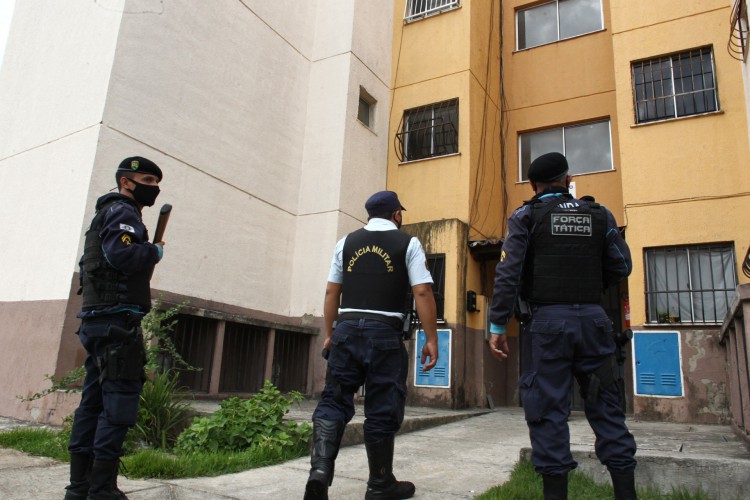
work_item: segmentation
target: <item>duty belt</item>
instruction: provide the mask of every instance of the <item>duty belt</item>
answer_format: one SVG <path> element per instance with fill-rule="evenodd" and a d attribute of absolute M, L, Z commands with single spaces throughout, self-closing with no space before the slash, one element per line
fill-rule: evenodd
<path fill-rule="evenodd" d="M 401 331 L 403 327 L 403 320 L 397 317 L 372 313 L 358 312 L 347 312 L 339 315 L 336 321 L 339 323 L 343 321 L 365 319 L 379 321 L 387 324 L 391 326 L 395 329 Z"/>

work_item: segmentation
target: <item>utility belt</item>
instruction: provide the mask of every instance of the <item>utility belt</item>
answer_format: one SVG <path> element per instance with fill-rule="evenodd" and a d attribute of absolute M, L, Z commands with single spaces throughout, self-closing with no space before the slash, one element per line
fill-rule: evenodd
<path fill-rule="evenodd" d="M 385 323 L 391 326 L 398 331 L 403 331 L 404 325 L 404 320 L 394 316 L 386 316 L 381 314 L 361 312 L 347 312 L 339 315 L 337 319 L 337 323 L 344 321 L 365 319 L 369 320 L 373 320 Z"/>

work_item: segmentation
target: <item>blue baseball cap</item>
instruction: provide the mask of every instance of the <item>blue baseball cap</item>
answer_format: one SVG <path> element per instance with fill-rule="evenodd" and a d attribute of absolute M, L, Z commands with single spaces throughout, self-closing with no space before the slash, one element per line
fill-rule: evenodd
<path fill-rule="evenodd" d="M 399 209 L 406 210 L 401 204 L 396 193 L 392 191 L 381 191 L 372 195 L 365 203 L 365 208 L 370 216 L 389 213 Z"/>

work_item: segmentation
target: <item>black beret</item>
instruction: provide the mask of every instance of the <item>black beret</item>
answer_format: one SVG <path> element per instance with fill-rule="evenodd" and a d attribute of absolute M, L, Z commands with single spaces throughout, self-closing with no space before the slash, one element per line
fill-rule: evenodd
<path fill-rule="evenodd" d="M 548 182 L 553 180 L 568 172 L 568 164 L 565 156 L 557 152 L 551 152 L 540 156 L 531 163 L 528 173 L 528 180 L 536 182 Z"/>
<path fill-rule="evenodd" d="M 398 209 L 407 210 L 401 205 L 396 193 L 392 191 L 381 191 L 372 195 L 365 203 L 365 208 L 370 216 L 383 214 L 392 212 Z"/>
<path fill-rule="evenodd" d="M 128 172 L 143 173 L 152 174 L 158 177 L 160 182 L 162 179 L 162 171 L 154 162 L 146 158 L 138 156 L 134 156 L 123 159 L 116 170 L 116 179 L 119 183 L 119 178 Z"/>

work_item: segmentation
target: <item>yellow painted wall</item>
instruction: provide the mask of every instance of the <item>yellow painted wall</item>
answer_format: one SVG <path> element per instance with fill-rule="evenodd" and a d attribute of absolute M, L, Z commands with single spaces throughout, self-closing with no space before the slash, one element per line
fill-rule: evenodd
<path fill-rule="evenodd" d="M 534 194 L 528 182 L 519 183 L 518 138 L 522 133 L 610 118 L 614 170 L 574 176 L 578 196 L 591 195 L 612 211 L 619 224 L 623 225 L 620 153 L 613 58 L 608 0 L 603 0 L 604 30 L 549 44 L 519 51 L 515 50 L 515 13 L 518 8 L 528 6 L 531 2 L 520 0 L 505 2 L 504 28 L 507 38 L 504 52 L 506 89 L 510 110 L 510 130 L 506 153 L 506 175 L 509 181 L 510 209 L 514 209 Z"/>
<path fill-rule="evenodd" d="M 649 247 L 726 242 L 733 242 L 739 265 L 750 241 L 746 214 L 750 213 L 750 151 L 748 147 L 744 90 L 740 63 L 729 56 L 725 47 L 728 35 L 730 6 L 722 0 L 693 2 L 636 0 L 625 2 L 613 2 L 613 40 L 622 169 L 622 182 L 628 242 L 633 255 L 634 269 L 629 281 L 632 323 L 638 325 L 646 322 L 643 249 Z M 713 47 L 720 112 L 635 126 L 631 70 L 631 61 L 656 57 L 709 45 Z M 737 265 L 739 282 L 748 282 Z M 653 21 L 644 26 L 644 17 Z"/>

